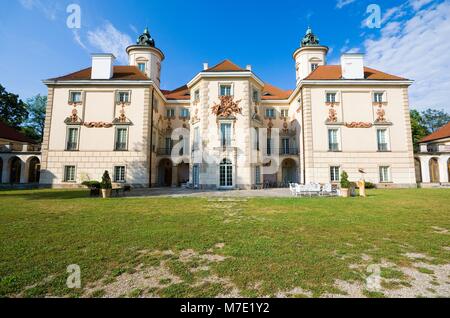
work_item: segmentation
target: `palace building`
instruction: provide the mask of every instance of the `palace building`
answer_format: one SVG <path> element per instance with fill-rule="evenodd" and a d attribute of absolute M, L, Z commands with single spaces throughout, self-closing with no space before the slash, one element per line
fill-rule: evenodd
<path fill-rule="evenodd" d="M 185 185 L 201 189 L 248 189 L 262 185 L 285 186 L 289 183 L 338 183 L 341 173 L 345 170 L 353 181 L 363 178 L 381 187 L 416 187 L 415 167 L 409 113 L 408 88 L 413 81 L 366 67 L 363 54 L 343 54 L 340 65 L 327 65 L 328 48 L 320 44 L 318 39 L 309 28 L 293 56 L 297 85 L 291 90 L 280 89 L 259 78 L 249 65 L 241 67 L 228 60 L 213 66 L 207 64 L 185 85 L 170 91 L 160 89 L 161 77 L 165 56 L 146 29 L 137 42 L 126 49 L 129 59 L 128 65 L 119 66 L 114 64 L 113 54 L 93 54 L 91 67 L 63 76 L 43 81 L 48 86 L 48 105 L 42 152 L 40 181 L 42 185 L 61 187 L 75 186 L 86 180 L 99 180 L 105 170 L 109 171 L 114 182 L 122 182 L 136 187 Z"/>

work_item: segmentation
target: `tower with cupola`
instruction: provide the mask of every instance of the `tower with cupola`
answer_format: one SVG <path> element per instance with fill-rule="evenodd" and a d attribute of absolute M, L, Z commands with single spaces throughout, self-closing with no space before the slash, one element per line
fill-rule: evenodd
<path fill-rule="evenodd" d="M 143 33 L 138 38 L 135 45 L 129 46 L 126 50 L 129 57 L 129 65 L 132 65 L 138 67 L 140 71 L 144 73 L 159 87 L 160 85 L 161 70 L 161 66 L 162 62 L 165 58 L 163 52 L 155 46 L 155 41 L 151 36 L 149 32 L 148 28 L 146 28 Z"/>
<path fill-rule="evenodd" d="M 296 76 L 297 86 L 299 82 L 305 78 L 318 67 L 326 64 L 326 56 L 328 52 L 328 47 L 320 45 L 319 38 L 313 33 L 310 27 L 307 30 L 305 35 L 300 44 L 300 48 L 299 48 L 294 52 L 293 57 L 295 61 L 296 69 Z"/>

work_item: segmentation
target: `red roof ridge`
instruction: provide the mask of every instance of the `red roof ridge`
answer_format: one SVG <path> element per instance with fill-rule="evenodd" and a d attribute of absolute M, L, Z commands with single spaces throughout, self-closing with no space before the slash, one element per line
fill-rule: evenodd
<path fill-rule="evenodd" d="M 212 67 L 211 67 L 204 71 L 207 72 L 214 72 L 233 71 L 247 71 L 228 59 L 226 59 Z"/>
<path fill-rule="evenodd" d="M 342 72 L 341 65 L 322 65 L 317 68 L 304 79 L 307 80 L 338 80 L 342 79 Z M 369 67 L 364 67 L 365 80 L 408 80 L 404 78 L 386 73 Z"/>
<path fill-rule="evenodd" d="M 113 65 L 113 76 L 111 80 L 149 80 L 146 74 L 140 71 L 136 66 L 132 65 Z M 91 80 L 92 66 L 84 69 L 58 77 L 49 79 L 51 81 L 60 81 L 83 80 Z"/>
<path fill-rule="evenodd" d="M 447 124 L 442 127 L 431 134 L 421 139 L 420 142 L 427 142 L 436 140 L 450 137 L 450 122 L 447 123 Z"/>

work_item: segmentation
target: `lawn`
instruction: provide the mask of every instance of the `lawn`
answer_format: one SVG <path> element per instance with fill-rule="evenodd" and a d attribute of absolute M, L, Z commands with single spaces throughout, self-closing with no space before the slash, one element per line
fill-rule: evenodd
<path fill-rule="evenodd" d="M 83 297 L 215 297 L 219 296 L 270 297 L 351 297 L 419 297 L 450 296 L 450 189 L 417 189 L 411 190 L 370 190 L 368 198 L 314 198 L 310 199 L 280 198 L 118 198 L 106 200 L 89 198 L 86 191 L 41 190 L 35 191 L 0 191 L 0 297 L 42 297 L 46 296 Z M 82 289 L 69 289 L 66 285 L 67 267 L 72 264 L 80 265 Z M 379 270 L 381 287 L 373 288 L 365 282 Z"/>

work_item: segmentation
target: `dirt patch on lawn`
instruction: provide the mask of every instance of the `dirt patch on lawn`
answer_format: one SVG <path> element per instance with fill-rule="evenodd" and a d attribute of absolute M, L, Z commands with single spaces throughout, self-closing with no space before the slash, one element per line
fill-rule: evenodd
<path fill-rule="evenodd" d="M 189 288 L 200 289 L 205 286 L 213 284 L 220 284 L 222 292 L 218 293 L 217 297 L 240 297 L 240 290 L 227 278 L 220 277 L 215 274 L 211 273 L 211 264 L 225 261 L 228 257 L 213 253 L 212 250 L 217 249 L 221 249 L 225 247 L 225 243 L 218 243 L 206 253 L 201 253 L 191 249 L 184 250 L 177 252 L 170 250 L 162 251 L 156 250 L 152 251 L 148 250 L 144 250 L 138 251 L 137 259 L 143 261 L 139 265 L 131 270 L 128 270 L 114 277 L 110 273 L 100 280 L 87 286 L 84 290 L 83 297 L 115 298 L 120 297 L 142 297 L 149 298 L 161 296 L 160 292 L 175 285 L 183 284 Z M 178 273 L 171 265 L 171 262 L 178 262 L 178 264 L 183 264 L 182 269 L 186 271 Z M 147 266 L 143 260 L 148 257 L 155 261 L 160 265 Z"/>

